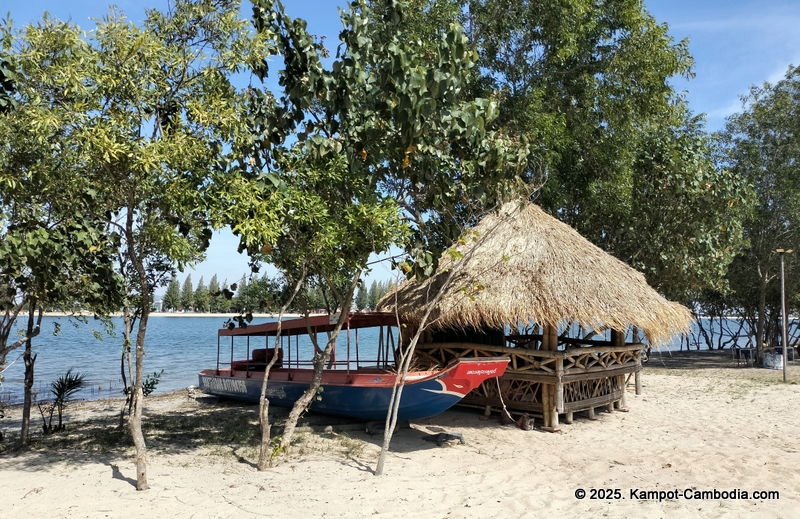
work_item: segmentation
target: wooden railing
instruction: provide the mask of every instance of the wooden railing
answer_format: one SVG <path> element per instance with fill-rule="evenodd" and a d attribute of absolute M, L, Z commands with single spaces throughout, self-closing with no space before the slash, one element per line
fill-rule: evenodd
<path fill-rule="evenodd" d="M 637 395 L 641 393 L 639 373 L 641 369 L 641 352 L 646 346 L 637 342 L 613 346 L 610 341 L 590 341 L 559 337 L 559 349 L 552 351 L 536 349 L 536 345 L 541 343 L 542 335 L 508 336 L 508 347 L 465 343 L 427 343 L 418 345 L 415 358 L 417 366 L 426 367 L 446 364 L 456 358 L 471 357 L 506 356 L 511 360 L 502 379 L 489 379 L 463 399 L 464 404 L 498 409 L 505 405 L 509 410 L 543 416 L 545 427 L 556 429 L 559 422 L 559 414 L 563 414 L 567 423 L 571 423 L 574 412 L 588 411 L 590 419 L 594 417 L 595 408 L 604 407 L 609 410 L 625 408 L 625 388 L 630 377 L 635 377 Z"/>

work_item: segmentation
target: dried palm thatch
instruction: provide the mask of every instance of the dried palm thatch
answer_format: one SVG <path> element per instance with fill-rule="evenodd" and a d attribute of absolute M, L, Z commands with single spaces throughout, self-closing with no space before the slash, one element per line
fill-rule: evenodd
<path fill-rule="evenodd" d="M 639 327 L 654 346 L 689 330 L 691 314 L 684 306 L 666 300 L 648 285 L 642 274 L 593 245 L 569 226 L 548 215 L 536 205 L 525 201 L 506 204 L 497 214 L 485 217 L 474 229 L 474 241 L 455 247 L 464 256 L 460 259 L 446 252 L 441 259 L 438 271 L 424 282 L 407 281 L 384 297 L 377 306 L 380 311 L 395 311 L 395 300 L 401 319 L 412 324 L 419 324 L 427 305 L 446 282 L 452 269 L 452 277 L 428 320 L 431 329 L 479 327 L 501 328 L 505 326 L 531 322 L 556 326 L 574 322 L 588 329 L 600 330 L 607 329 L 625 330 L 630 324 Z"/>

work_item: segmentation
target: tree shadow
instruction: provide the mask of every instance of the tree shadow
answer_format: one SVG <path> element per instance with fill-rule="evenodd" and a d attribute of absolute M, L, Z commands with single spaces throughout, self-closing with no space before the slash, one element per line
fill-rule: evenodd
<path fill-rule="evenodd" d="M 112 471 L 112 479 L 117 479 L 128 483 L 135 488 L 137 487 L 137 480 L 124 476 L 117 465 L 110 463 L 106 463 L 111 467 Z"/>

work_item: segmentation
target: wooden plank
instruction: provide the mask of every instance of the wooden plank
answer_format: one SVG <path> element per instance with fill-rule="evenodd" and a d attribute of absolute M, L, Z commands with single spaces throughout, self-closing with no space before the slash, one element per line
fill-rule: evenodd
<path fill-rule="evenodd" d="M 529 381 L 549 384 L 553 384 L 556 376 L 552 373 L 534 372 L 510 372 L 507 370 L 505 374 L 501 378 L 501 380 L 516 380 Z"/>

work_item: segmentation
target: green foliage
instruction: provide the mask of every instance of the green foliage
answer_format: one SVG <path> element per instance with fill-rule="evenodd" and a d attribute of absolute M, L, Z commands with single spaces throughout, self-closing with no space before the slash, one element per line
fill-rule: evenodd
<path fill-rule="evenodd" d="M 146 375 L 142 383 L 142 393 L 144 397 L 151 395 L 156 390 L 164 371 L 163 369 L 159 372 L 154 372 Z M 132 393 L 132 389 L 130 386 L 126 386 L 123 390 L 123 394 L 126 395 L 127 400 L 130 402 Z"/>
<path fill-rule="evenodd" d="M 282 212 L 274 202 L 262 214 L 250 204 L 237 204 L 230 215 L 235 230 L 243 235 L 242 245 L 252 254 L 282 235 L 286 223 L 298 224 L 297 230 L 312 231 L 322 223 L 322 202 L 329 204 L 329 232 L 317 232 L 313 245 L 336 244 L 338 260 L 331 263 L 331 269 L 363 263 L 366 256 L 356 249 L 381 251 L 397 240 L 410 247 L 409 233 L 395 223 L 398 212 L 403 211 L 416 231 L 415 240 L 436 247 L 455 231 L 456 206 L 470 200 L 489 204 L 513 185 L 527 164 L 527 147 L 504 137 L 490 128 L 498 110 L 493 99 L 461 99 L 475 61 L 459 26 L 451 26 L 431 48 L 407 38 L 403 17 L 405 3 L 391 4 L 381 16 L 372 17 L 365 3 L 357 1 L 341 13 L 344 29 L 340 35 L 342 44 L 330 69 L 323 67 L 324 51 L 305 30 L 305 24 L 290 20 L 279 3 L 260 1 L 253 10 L 258 30 L 276 35 L 285 68 L 279 72 L 284 95 L 278 101 L 266 93 L 253 92 L 248 123 L 256 136 L 242 154 L 251 158 L 240 166 L 252 176 L 265 167 L 276 169 L 262 176 L 254 193 L 272 200 L 293 200 L 294 213 Z M 294 198 L 295 186 L 302 187 L 302 193 L 312 193 L 312 185 L 325 186 L 319 197 Z M 287 152 L 281 145 L 292 133 L 298 137 L 298 149 Z M 262 77 L 269 71 L 266 61 L 254 70 Z M 341 219 L 342 208 L 350 212 Z M 267 254 L 275 262 L 275 253 Z"/>
<path fill-rule="evenodd" d="M 61 431 L 65 429 L 63 422 L 63 410 L 66 408 L 69 401 L 84 385 L 85 375 L 76 373 L 72 373 L 71 367 L 66 373 L 51 383 L 51 393 L 54 397 L 53 401 L 39 402 L 38 405 L 43 421 L 43 430 L 44 434 L 50 434 Z M 55 411 L 58 411 L 58 424 L 54 427 L 52 423 Z"/>
<path fill-rule="evenodd" d="M 10 21 L 8 25 L 0 31 L 0 114 L 6 113 L 18 107 L 18 103 L 15 95 L 17 88 L 16 83 L 18 72 L 13 59 L 9 54 L 13 43 L 13 37 L 10 32 Z"/>
<path fill-rule="evenodd" d="M 219 294 L 213 296 L 213 303 L 217 309 L 216 311 L 223 313 L 226 313 L 230 311 L 232 303 L 232 298 L 234 294 L 230 291 L 226 280 L 225 282 L 224 280 L 221 290 Z"/>
<path fill-rule="evenodd" d="M 215 313 L 220 311 L 217 299 L 221 292 L 221 288 L 218 281 L 216 273 L 214 274 L 211 279 L 208 286 L 208 297 L 209 311 Z"/>
<path fill-rule="evenodd" d="M 365 309 L 369 307 L 368 291 L 363 283 L 359 285 L 355 298 L 355 307 L 360 310 Z"/>
<path fill-rule="evenodd" d="M 609 198 L 585 204 L 592 214 L 603 217 L 602 221 L 592 219 L 584 222 L 585 229 L 591 229 L 594 241 L 608 251 L 644 273 L 649 283 L 668 298 L 685 301 L 704 290 L 726 290 L 725 276 L 730 263 L 743 243 L 742 220 L 753 200 L 747 183 L 741 174 L 715 166 L 712 157 L 712 146 L 700 119 L 686 115 L 682 126 L 660 127 L 649 130 L 642 136 L 632 167 L 633 174 L 626 185 L 598 185 Z"/>
<path fill-rule="evenodd" d="M 200 280 L 194 293 L 194 301 L 195 311 L 200 312 L 208 312 L 210 308 L 210 300 L 209 289 L 205 285 L 202 276 Z"/>
<path fill-rule="evenodd" d="M 11 349 L 21 345 L 19 341 L 9 344 L 9 336 L 14 320 L 24 306 L 34 304 L 50 308 L 83 308 L 106 314 L 119 308 L 124 291 L 121 277 L 114 272 L 120 235 L 108 231 L 103 215 L 98 214 L 103 202 L 97 190 L 86 182 L 87 166 L 79 138 L 81 117 L 75 114 L 84 107 L 80 92 L 70 93 L 69 87 L 86 67 L 60 69 L 69 56 L 80 61 L 86 56 L 73 27 L 45 19 L 46 29 L 32 28 L 24 34 L 12 31 L 10 25 L 1 27 L 3 50 L 14 64 L 14 109 L 0 111 L 0 312 L 0 366 Z"/>
<path fill-rule="evenodd" d="M 377 304 L 391 288 L 390 281 L 385 281 L 381 282 L 374 280 L 370 285 L 370 287 L 367 296 L 367 307 L 374 311 L 377 307 Z"/>
<path fill-rule="evenodd" d="M 508 1 L 502 0 L 430 0 L 408 15 L 416 37 L 430 42 L 441 30 L 443 20 L 461 20 L 479 57 L 471 90 L 496 94 L 499 112 L 495 123 L 509 135 L 525 135 L 537 146 L 537 161 L 531 163 L 547 176 L 537 202 L 596 244 L 646 273 L 649 282 L 671 297 L 684 300 L 701 288 L 723 288 L 725 271 L 741 241 L 741 217 L 747 208 L 748 190 L 740 174 L 716 167 L 701 121 L 689 113 L 682 98 L 671 87 L 668 79 L 677 75 L 690 77 L 693 63 L 686 40 L 674 43 L 665 24 L 658 24 L 639 0 L 594 3 L 583 0 Z M 537 176 L 532 168 L 527 178 Z"/>
<path fill-rule="evenodd" d="M 194 292 L 192 283 L 191 279 L 191 275 L 187 275 L 184 281 L 181 292 L 181 308 L 185 311 L 191 311 L 194 306 Z"/>
<path fill-rule="evenodd" d="M 800 67 L 790 67 L 781 81 L 752 87 L 746 99 L 743 111 L 730 117 L 724 130 L 716 135 L 720 148 L 719 160 L 723 166 L 745 179 L 753 191 L 755 200 L 744 221 L 744 235 L 749 245 L 741 250 L 728 275 L 729 282 L 733 290 L 729 297 L 729 304 L 741 310 L 751 323 L 760 323 L 755 335 L 762 338 L 777 335 L 777 318 L 781 307 L 779 281 L 780 256 L 774 253 L 775 249 L 797 249 L 800 241 L 800 171 L 797 166 L 800 159 Z M 790 310 L 798 308 L 798 284 L 791 273 L 796 264 L 795 254 L 788 254 L 787 259 L 787 302 Z"/>
<path fill-rule="evenodd" d="M 163 310 L 176 310 L 181 307 L 180 296 L 180 285 L 176 278 L 173 277 L 169 283 L 163 298 Z"/>

